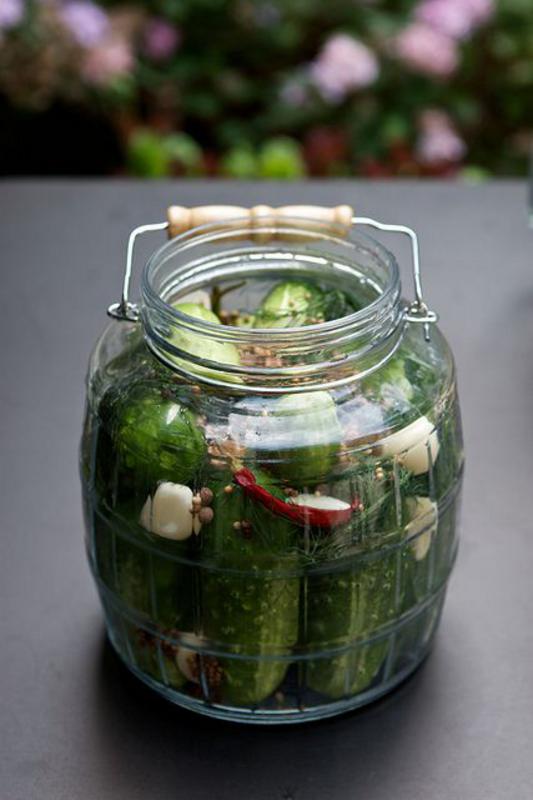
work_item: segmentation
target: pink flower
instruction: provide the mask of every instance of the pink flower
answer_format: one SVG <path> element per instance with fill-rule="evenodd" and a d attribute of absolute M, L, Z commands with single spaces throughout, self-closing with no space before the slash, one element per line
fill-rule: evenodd
<path fill-rule="evenodd" d="M 493 5 L 492 0 L 422 0 L 415 9 L 415 18 L 422 23 L 426 24 L 441 33 L 460 40 L 466 38 L 472 34 L 475 28 L 487 20 L 493 12 Z"/>
<path fill-rule="evenodd" d="M 7 30 L 16 26 L 21 22 L 24 15 L 24 4 L 22 0 L 0 0 L 0 30 Z"/>
<path fill-rule="evenodd" d="M 98 6 L 89 0 L 73 0 L 64 5 L 60 11 L 60 16 L 63 23 L 69 30 L 81 47 L 92 47 L 102 42 L 109 30 L 109 20 L 106 13 Z"/>
<path fill-rule="evenodd" d="M 420 135 L 416 147 L 416 152 L 419 159 L 423 164 L 432 165 L 445 162 L 454 163 L 460 161 L 466 152 L 466 145 L 456 131 L 449 116 L 444 112 L 436 110 L 427 110 L 420 118 Z"/>
<path fill-rule="evenodd" d="M 414 70 L 425 74 L 443 77 L 447 77 L 453 73 L 457 66 L 458 60 L 458 53 L 456 43 L 450 36 L 441 33 L 429 26 L 420 22 L 413 22 L 404 29 L 395 39 L 394 48 L 397 55 Z"/>
<path fill-rule="evenodd" d="M 490 19 L 494 12 L 494 0 L 463 0 L 464 4 L 469 9 L 473 23 L 477 26 L 484 24 Z"/>
<path fill-rule="evenodd" d="M 310 78 L 325 99 L 331 102 L 340 102 L 350 91 L 363 88 L 371 84 L 377 79 L 379 72 L 379 66 L 374 53 L 361 42 L 345 34 L 338 34 L 331 37 L 325 44 L 317 57 L 310 66 Z"/>
<path fill-rule="evenodd" d="M 148 23 L 144 34 L 143 47 L 144 54 L 155 61 L 160 61 L 168 59 L 176 50 L 180 42 L 181 38 L 179 31 L 173 26 L 161 18 L 152 18 Z"/>
<path fill-rule="evenodd" d="M 134 57 L 129 43 L 120 37 L 111 37 L 101 44 L 87 51 L 82 67 L 82 72 L 86 81 L 95 86 L 106 86 L 116 78 L 125 75 L 131 71 L 134 65 Z"/>
<path fill-rule="evenodd" d="M 469 36 L 472 30 L 472 16 L 466 3 L 461 0 L 424 0 L 415 9 L 415 18 L 422 23 L 426 24 L 435 30 L 452 38 L 463 39 Z"/>

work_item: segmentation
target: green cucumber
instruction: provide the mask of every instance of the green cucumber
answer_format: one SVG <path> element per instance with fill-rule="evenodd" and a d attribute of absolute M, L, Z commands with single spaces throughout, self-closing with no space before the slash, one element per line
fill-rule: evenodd
<path fill-rule="evenodd" d="M 399 414 L 408 412 L 415 393 L 413 386 L 407 376 L 405 358 L 399 353 L 395 353 L 382 367 L 362 380 L 362 391 L 373 400 L 377 401 L 388 411 L 389 415 L 395 412 Z"/>
<path fill-rule="evenodd" d="M 196 423 L 192 412 L 172 399 L 163 399 L 161 390 L 154 386 L 138 384 L 125 392 L 115 408 L 112 436 L 119 469 L 134 473 L 136 485 L 144 484 L 149 489 L 158 482 L 166 480 L 178 483 L 186 483 L 191 480 L 202 463 L 206 449 L 204 438 Z"/>
<path fill-rule="evenodd" d="M 228 656 L 217 657 L 223 676 L 220 690 L 222 702 L 246 706 L 259 704 L 275 691 L 284 678 L 288 662 L 275 656 L 286 656 L 297 642 L 298 618 L 299 579 L 285 572 L 295 569 L 294 543 L 295 531 L 289 522 L 279 518 L 248 498 L 237 486 L 232 487 L 231 492 L 225 491 L 225 484 L 232 484 L 228 473 L 226 483 L 210 484 L 214 494 L 213 505 L 214 517 L 211 523 L 202 527 L 203 580 L 202 585 L 202 633 L 212 648 L 227 650 Z M 257 477 L 266 488 L 267 482 L 262 475 Z M 244 522 L 245 526 L 237 530 L 235 524 Z"/>
<path fill-rule="evenodd" d="M 350 501 L 355 494 L 363 502 L 363 510 L 355 513 L 345 530 L 340 529 L 332 536 L 323 538 L 321 547 L 312 542 L 316 553 L 326 562 L 344 556 L 345 566 L 332 565 L 333 571 L 314 572 L 312 563 L 304 579 L 305 612 L 302 616 L 302 637 L 309 651 L 327 654 L 309 661 L 306 672 L 306 684 L 314 690 L 334 699 L 355 694 L 368 688 L 384 663 L 388 650 L 388 639 L 380 636 L 380 630 L 397 615 L 398 589 L 403 592 L 403 583 L 398 587 L 398 567 L 404 555 L 400 550 L 402 538 L 398 530 L 395 495 L 391 468 L 367 455 L 364 461 L 326 488 L 333 495 Z M 402 471 L 398 477 L 400 485 L 405 485 L 410 476 Z M 375 473 L 378 467 L 383 470 L 383 478 L 378 480 Z"/>
<path fill-rule="evenodd" d="M 379 670 L 387 654 L 388 642 L 384 638 L 364 645 L 365 640 L 374 634 L 380 626 L 394 618 L 394 598 L 396 571 L 396 553 L 374 561 L 334 574 L 307 576 L 306 640 L 311 649 L 317 651 L 338 648 L 340 653 L 327 657 L 321 657 L 308 661 L 306 677 L 307 685 L 314 690 L 334 699 L 360 692 L 369 686 Z"/>
<path fill-rule="evenodd" d="M 312 284 L 304 281 L 288 281 L 277 284 L 268 294 L 255 314 L 254 323 L 254 328 L 276 328 L 305 326 L 317 322 L 325 321 L 322 309 L 324 294 L 319 288 Z"/>
<path fill-rule="evenodd" d="M 266 407 L 268 412 L 264 417 L 254 412 L 253 404 L 242 405 L 244 413 L 249 406 L 244 444 L 254 450 L 257 463 L 266 468 L 286 483 L 299 488 L 313 485 L 327 478 L 337 459 L 342 432 L 337 416 L 335 402 L 327 390 L 296 394 L 287 394 Z"/>
<path fill-rule="evenodd" d="M 178 542 L 165 540 L 141 530 L 132 515 L 130 536 L 124 537 L 117 533 L 117 519 L 106 519 L 102 514 L 93 514 L 93 564 L 99 579 L 107 590 L 114 593 L 122 605 L 131 612 L 141 616 L 163 629 L 190 630 L 193 611 L 193 582 L 192 567 L 178 560 L 190 557 L 190 541 Z M 153 543 L 158 544 L 158 552 L 153 551 Z M 138 536 L 138 542 L 131 538 L 131 534 Z"/>
<path fill-rule="evenodd" d="M 314 284 L 307 281 L 292 280 L 279 283 L 265 297 L 255 315 L 254 327 L 259 328 L 288 327 L 298 327 L 341 318 L 357 310 L 356 305 L 341 290 L 333 289 L 322 290 Z"/>
<path fill-rule="evenodd" d="M 170 339 L 171 344 L 194 357 L 201 358 L 218 364 L 223 371 L 224 365 L 239 366 L 241 362 L 238 348 L 230 342 L 226 342 L 180 327 L 174 327 Z M 222 323 L 215 313 L 199 304 L 189 303 L 176 303 L 173 307 L 178 311 L 190 317 L 215 324 L 221 325 Z M 232 383 L 241 383 L 242 379 L 238 376 L 228 373 L 223 373 L 218 370 L 210 369 L 174 356 L 174 360 L 178 365 L 182 365 L 188 370 L 196 372 L 200 376 L 211 378 L 220 378 Z"/>

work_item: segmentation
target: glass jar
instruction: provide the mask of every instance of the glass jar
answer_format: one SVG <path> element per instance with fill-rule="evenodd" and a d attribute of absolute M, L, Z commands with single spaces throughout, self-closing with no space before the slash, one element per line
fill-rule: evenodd
<path fill-rule="evenodd" d="M 135 235 L 166 225 L 144 226 L 132 234 L 124 294 L 90 359 L 81 461 L 88 558 L 103 606 L 110 642 L 129 669 L 155 690 L 180 706 L 216 717 L 259 723 L 300 722 L 337 714 L 372 701 L 405 679 L 427 655 L 436 630 L 457 548 L 456 525 L 463 459 L 461 430 L 452 354 L 422 299 L 416 238 L 410 229 L 360 220 L 411 236 L 418 298 L 410 307 L 402 300 L 399 270 L 393 255 L 353 226 L 351 209 L 336 212 L 263 209 L 234 220 L 235 210 L 172 211 L 168 228 L 177 235 L 151 256 L 144 269 L 139 308 L 126 299 Z"/>

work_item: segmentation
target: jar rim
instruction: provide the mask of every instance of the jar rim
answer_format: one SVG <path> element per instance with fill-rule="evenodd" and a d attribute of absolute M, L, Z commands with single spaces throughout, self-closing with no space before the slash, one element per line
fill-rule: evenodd
<path fill-rule="evenodd" d="M 239 375 L 246 377 L 246 391 L 287 391 L 287 383 L 305 383 L 295 391 L 308 391 L 315 388 L 320 375 L 336 372 L 335 379 L 329 380 L 328 385 L 337 385 L 351 381 L 379 367 L 396 349 L 403 335 L 404 314 L 401 305 L 401 284 L 398 264 L 393 254 L 373 238 L 358 230 L 354 233 L 352 226 L 325 224 L 301 217 L 279 221 L 258 221 L 251 230 L 249 220 L 237 218 L 200 226 L 170 240 L 152 254 L 142 272 L 142 319 L 149 346 L 164 363 L 194 380 L 228 386 L 235 390 Z M 254 269 L 268 273 L 268 258 L 283 260 L 282 270 L 300 262 L 308 269 L 325 264 L 334 270 L 346 273 L 345 278 L 370 285 L 377 295 L 363 307 L 344 317 L 297 327 L 263 328 L 248 328 L 216 323 L 190 316 L 174 307 L 169 299 L 181 291 L 185 294 L 206 285 L 206 274 L 223 263 L 222 271 L 211 278 L 223 279 L 254 274 Z M 266 343 L 280 357 L 275 366 L 247 366 L 228 362 L 220 363 L 179 348 L 172 340 L 172 331 L 203 338 L 213 343 L 224 343 L 243 348 Z M 221 247 L 206 256 L 194 259 L 197 252 L 217 245 Z M 314 349 L 322 355 L 318 362 L 312 358 L 307 364 L 304 357 Z M 179 254 L 183 261 L 168 272 L 168 262 Z M 300 352 L 304 360 L 294 360 L 294 352 Z M 196 369 L 187 370 L 183 362 L 196 365 Z M 339 356 L 338 345 L 349 350 Z M 222 249 L 232 242 L 236 242 L 236 248 Z M 208 375 L 218 371 L 219 377 L 213 380 Z M 366 266 L 361 263 L 362 255 L 369 261 Z"/>
<path fill-rule="evenodd" d="M 249 220 L 243 217 L 235 217 L 235 219 L 207 223 L 173 237 L 155 250 L 147 261 L 142 272 L 142 289 L 154 302 L 162 305 L 171 314 L 180 320 L 189 320 L 194 318 L 176 309 L 171 303 L 167 303 L 152 286 L 150 273 L 162 258 L 173 252 L 181 249 L 180 245 L 190 242 L 194 244 L 211 243 L 222 237 L 223 230 L 227 229 L 231 238 L 250 231 Z M 336 327 L 340 321 L 356 322 L 364 317 L 367 312 L 372 311 L 401 284 L 398 264 L 393 253 L 372 237 L 357 229 L 357 238 L 366 244 L 389 270 L 389 278 L 386 285 L 374 300 L 351 314 L 322 322 L 285 328 L 247 328 L 246 333 L 260 334 L 272 336 L 288 332 L 294 334 L 303 331 L 309 332 L 327 330 Z M 261 235 L 271 232 L 293 234 L 297 231 L 301 231 L 303 237 L 315 236 L 324 241 L 329 241 L 338 245 L 354 245 L 350 238 L 352 227 L 336 223 L 335 228 L 346 233 L 346 237 L 333 236 L 320 232 L 317 220 L 300 217 L 284 218 L 282 223 L 259 225 L 254 226 L 253 235 Z M 205 328 L 206 332 L 217 329 L 217 323 L 195 318 L 199 328 Z M 243 329 L 233 325 L 225 324 L 225 328 L 241 333 Z M 323 229 L 331 229 L 329 222 Z M 242 222 L 243 228 L 235 227 Z"/>

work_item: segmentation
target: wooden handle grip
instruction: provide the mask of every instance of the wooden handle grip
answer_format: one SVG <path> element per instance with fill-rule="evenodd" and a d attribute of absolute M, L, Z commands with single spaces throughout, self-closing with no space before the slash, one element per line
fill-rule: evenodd
<path fill-rule="evenodd" d="M 340 205 L 332 208 L 310 205 L 297 205 L 274 208 L 264 205 L 260 205 L 250 208 L 226 205 L 213 205 L 190 208 L 179 206 L 170 206 L 167 211 L 170 238 L 204 224 L 222 222 L 239 218 L 248 219 L 251 229 L 266 219 L 270 222 L 280 221 L 290 218 L 302 218 L 328 224 L 334 229 L 338 226 L 350 226 L 354 211 L 349 205 Z"/>

